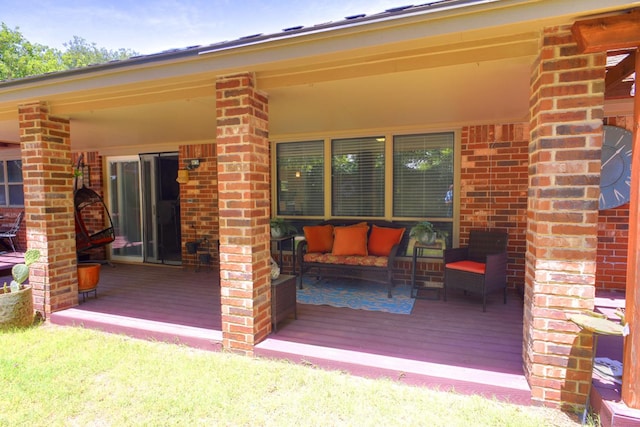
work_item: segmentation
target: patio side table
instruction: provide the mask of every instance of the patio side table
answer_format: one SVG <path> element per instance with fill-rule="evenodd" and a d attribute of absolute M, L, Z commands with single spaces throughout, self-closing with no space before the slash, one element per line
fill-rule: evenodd
<path fill-rule="evenodd" d="M 273 328 L 273 332 L 277 332 L 277 324 L 286 318 L 292 313 L 297 320 L 296 284 L 296 276 L 280 274 L 277 279 L 271 281 L 271 315 Z"/>
<path fill-rule="evenodd" d="M 422 253 L 424 250 L 433 249 L 442 249 L 440 242 L 429 245 L 426 245 L 416 242 L 413 248 L 412 258 L 411 289 L 411 298 L 419 299 L 440 300 L 440 291 L 442 288 L 442 283 L 438 282 L 425 281 L 422 286 L 416 282 L 416 268 L 418 252 Z M 424 291 L 428 294 L 420 297 L 420 291 Z"/>

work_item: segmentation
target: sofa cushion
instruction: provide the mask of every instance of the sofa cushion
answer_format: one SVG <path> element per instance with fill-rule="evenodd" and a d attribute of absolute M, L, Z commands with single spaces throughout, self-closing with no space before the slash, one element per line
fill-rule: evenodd
<path fill-rule="evenodd" d="M 326 253 L 332 250 L 334 240 L 333 233 L 333 225 L 319 225 L 317 226 L 305 226 L 303 229 L 307 243 L 307 251 L 310 252 Z"/>
<path fill-rule="evenodd" d="M 368 246 L 368 252 L 370 255 L 385 256 L 389 256 L 390 253 L 393 246 L 400 243 L 406 228 L 395 228 L 379 227 L 373 224 L 371 233 L 369 237 Z"/>
<path fill-rule="evenodd" d="M 452 269 L 474 273 L 479 274 L 484 274 L 486 265 L 483 263 L 472 261 L 458 261 L 456 262 L 449 263 L 445 265 L 445 268 Z"/>
<path fill-rule="evenodd" d="M 388 263 L 388 257 L 378 256 L 337 256 L 330 253 L 308 253 L 304 255 L 304 263 L 311 263 L 336 264 L 344 265 L 365 266 L 383 267 L 387 267 Z"/>
<path fill-rule="evenodd" d="M 368 255 L 367 248 L 367 239 L 368 227 L 365 222 L 364 225 L 357 225 L 345 227 L 334 227 L 334 239 L 332 251 L 332 255 L 343 256 L 353 255 L 360 256 L 364 256 Z"/>

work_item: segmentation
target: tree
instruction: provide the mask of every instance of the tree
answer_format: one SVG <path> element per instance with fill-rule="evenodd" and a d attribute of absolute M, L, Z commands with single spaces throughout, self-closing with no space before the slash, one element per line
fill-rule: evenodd
<path fill-rule="evenodd" d="M 66 50 L 62 51 L 42 45 L 30 43 L 19 31 L 18 27 L 12 30 L 3 22 L 0 29 L 0 80 L 17 79 L 52 72 L 84 67 L 89 65 L 103 63 L 115 60 L 122 60 L 138 54 L 134 51 L 127 49 L 111 50 L 100 48 L 94 43 L 89 43 L 83 38 L 76 36 L 70 41 L 64 44 Z"/>
<path fill-rule="evenodd" d="M 70 69 L 79 68 L 90 65 L 104 63 L 114 60 L 122 60 L 138 54 L 130 49 L 121 49 L 113 51 L 97 47 L 96 43 L 89 43 L 83 38 L 74 35 L 74 39 L 64 44 L 67 50 L 60 56 L 65 69 Z"/>
<path fill-rule="evenodd" d="M 59 55 L 55 50 L 39 44 L 32 44 L 24 38 L 17 28 L 14 30 L 9 29 L 3 22 L 0 31 L 0 80 L 15 79 L 55 71 L 62 70 Z"/>

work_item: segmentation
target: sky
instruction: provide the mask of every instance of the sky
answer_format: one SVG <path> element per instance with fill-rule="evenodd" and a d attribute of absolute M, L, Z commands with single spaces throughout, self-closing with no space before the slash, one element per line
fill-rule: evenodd
<path fill-rule="evenodd" d="M 348 16 L 379 13 L 391 8 L 408 4 L 402 0 L 314 0 L 298 1 L 288 0 L 123 0 L 40 0 L 36 1 L 14 0 L 0 0 L 0 20 L 13 30 L 17 28 L 27 41 L 64 50 L 64 44 L 78 36 L 99 47 L 114 50 L 125 48 L 144 54 L 156 53 L 170 49 L 217 43 L 259 33 L 268 34 L 279 32 L 283 29 L 300 25 L 311 26 L 331 21 L 339 21 Z"/>

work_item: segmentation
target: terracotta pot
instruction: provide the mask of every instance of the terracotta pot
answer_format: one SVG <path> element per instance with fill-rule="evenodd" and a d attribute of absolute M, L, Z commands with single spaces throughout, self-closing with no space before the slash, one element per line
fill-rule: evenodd
<path fill-rule="evenodd" d="M 26 327 L 33 324 L 34 315 L 32 294 L 32 290 L 31 286 L 25 286 L 25 288 L 17 292 L 12 292 L 4 293 L 0 288 L 0 330 L 10 329 L 16 327 Z"/>
<path fill-rule="evenodd" d="M 87 263 L 85 264 L 78 264 L 77 268 L 78 286 L 78 291 L 81 292 L 89 291 L 94 289 L 98 286 L 101 265 L 97 263 Z"/>

